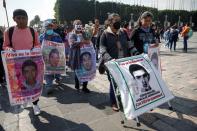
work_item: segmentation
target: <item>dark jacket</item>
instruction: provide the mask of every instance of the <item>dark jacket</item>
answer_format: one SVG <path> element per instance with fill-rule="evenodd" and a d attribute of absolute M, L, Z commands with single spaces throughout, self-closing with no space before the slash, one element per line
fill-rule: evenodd
<path fill-rule="evenodd" d="M 179 40 L 178 39 L 178 36 L 179 34 L 178 30 L 174 29 L 171 29 L 169 37 L 170 42 L 175 41 Z"/>
<path fill-rule="evenodd" d="M 120 49 L 118 47 L 117 43 L 119 40 L 121 47 L 121 48 L 123 52 L 123 56 L 126 57 L 128 56 L 128 42 L 126 36 L 126 34 L 120 30 L 118 34 L 114 34 L 111 30 L 109 26 L 103 33 L 101 36 L 100 41 L 100 51 L 102 55 L 103 55 L 106 60 L 107 58 L 106 62 L 107 61 L 111 59 L 118 59 L 119 57 Z"/>
<path fill-rule="evenodd" d="M 156 39 L 154 30 L 151 28 L 147 31 L 146 31 L 140 27 L 138 27 L 134 29 L 131 34 L 131 41 L 135 42 L 134 43 L 134 45 L 137 50 L 140 54 L 143 53 L 144 53 L 144 45 L 145 43 L 152 44 L 156 43 Z"/>
<path fill-rule="evenodd" d="M 70 33 L 69 36 L 69 41 L 70 47 L 71 51 L 70 49 L 69 65 L 73 70 L 81 68 L 80 67 L 80 42 L 77 41 L 77 36 L 78 38 L 77 33 L 76 35 L 74 31 Z"/>

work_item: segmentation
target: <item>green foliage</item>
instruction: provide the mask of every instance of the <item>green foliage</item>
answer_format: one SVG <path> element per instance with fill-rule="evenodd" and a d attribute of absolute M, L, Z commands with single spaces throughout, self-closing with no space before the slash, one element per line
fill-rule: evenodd
<path fill-rule="evenodd" d="M 192 12 L 181 10 L 173 10 L 175 11 L 169 10 L 158 10 L 155 8 L 148 7 L 142 6 L 137 6 L 120 3 L 108 2 L 100 2 L 93 0 L 57 0 L 54 9 L 55 13 L 55 17 L 60 23 L 64 23 L 65 21 L 69 22 L 75 20 L 75 19 L 79 19 L 83 21 L 83 23 L 88 23 L 89 21 L 94 19 L 94 17 L 98 17 L 102 23 L 107 18 L 107 14 L 108 12 L 113 13 L 111 12 L 117 13 L 121 15 L 122 21 L 129 21 L 130 19 L 130 14 L 133 13 L 134 18 L 135 22 L 143 11 L 149 11 L 153 13 L 154 17 L 154 21 L 159 21 L 160 24 L 163 25 L 165 19 L 165 15 L 168 15 L 168 21 L 172 22 L 171 23 L 171 24 L 179 22 L 178 21 L 179 16 L 181 16 L 181 22 L 189 22 L 191 16 L 193 17 L 193 22 L 197 25 L 197 19 L 194 19 L 195 18 L 197 18 L 197 11 L 192 11 Z M 96 11 L 95 9 L 96 6 Z"/>

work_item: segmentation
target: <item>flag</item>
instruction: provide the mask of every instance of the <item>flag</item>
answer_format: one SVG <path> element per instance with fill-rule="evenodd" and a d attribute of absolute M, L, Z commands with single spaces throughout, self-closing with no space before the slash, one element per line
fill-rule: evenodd
<path fill-rule="evenodd" d="M 3 0 L 3 7 L 6 8 L 6 4 L 5 0 Z"/>

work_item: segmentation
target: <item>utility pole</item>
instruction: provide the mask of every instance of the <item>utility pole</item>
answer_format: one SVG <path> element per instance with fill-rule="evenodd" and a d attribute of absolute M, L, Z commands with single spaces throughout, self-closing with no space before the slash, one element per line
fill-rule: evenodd
<path fill-rule="evenodd" d="M 94 2 L 94 6 L 95 18 L 97 17 L 97 8 L 96 5 L 97 7 L 96 0 Z"/>
<path fill-rule="evenodd" d="M 3 1 L 3 6 L 5 9 L 7 21 L 8 28 L 9 27 L 9 23 L 7 11 L 6 5 L 6 1 L 4 0 Z"/>

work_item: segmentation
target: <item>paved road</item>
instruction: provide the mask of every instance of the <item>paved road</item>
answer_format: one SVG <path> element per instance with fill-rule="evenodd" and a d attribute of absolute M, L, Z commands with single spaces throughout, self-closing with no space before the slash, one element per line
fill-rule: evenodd
<path fill-rule="evenodd" d="M 16 115 L 18 111 L 16 107 L 10 107 L 9 105 L 7 92 L 5 88 L 0 88 L 0 131 L 19 131 L 80 131 L 124 131 L 143 130 L 150 131 L 154 130 L 169 131 L 197 131 L 197 56 L 197 33 L 195 33 L 192 39 L 189 40 L 189 48 L 188 53 L 182 53 L 182 39 L 177 43 L 178 47 L 176 52 L 171 52 L 162 46 L 161 50 L 162 68 L 163 72 L 162 73 L 163 77 L 170 89 L 176 97 L 172 102 L 172 106 L 174 107 L 174 111 L 168 110 L 167 103 L 155 109 L 140 116 L 141 127 L 136 127 L 136 122 L 132 120 L 125 123 L 124 126 L 120 124 L 122 112 L 117 113 L 112 111 L 109 105 L 109 101 L 108 90 L 109 84 L 105 75 L 99 75 L 97 72 L 97 77 L 89 83 L 88 87 L 92 90 L 92 94 L 85 94 L 82 92 L 77 92 L 74 88 L 73 73 L 69 72 L 63 78 L 61 85 L 54 85 L 55 89 L 53 94 L 48 97 L 43 95 L 40 99 L 39 105 L 40 105 L 42 112 L 38 117 L 34 116 L 31 107 L 27 107 L 26 109 L 20 111 L 19 115 Z"/>

